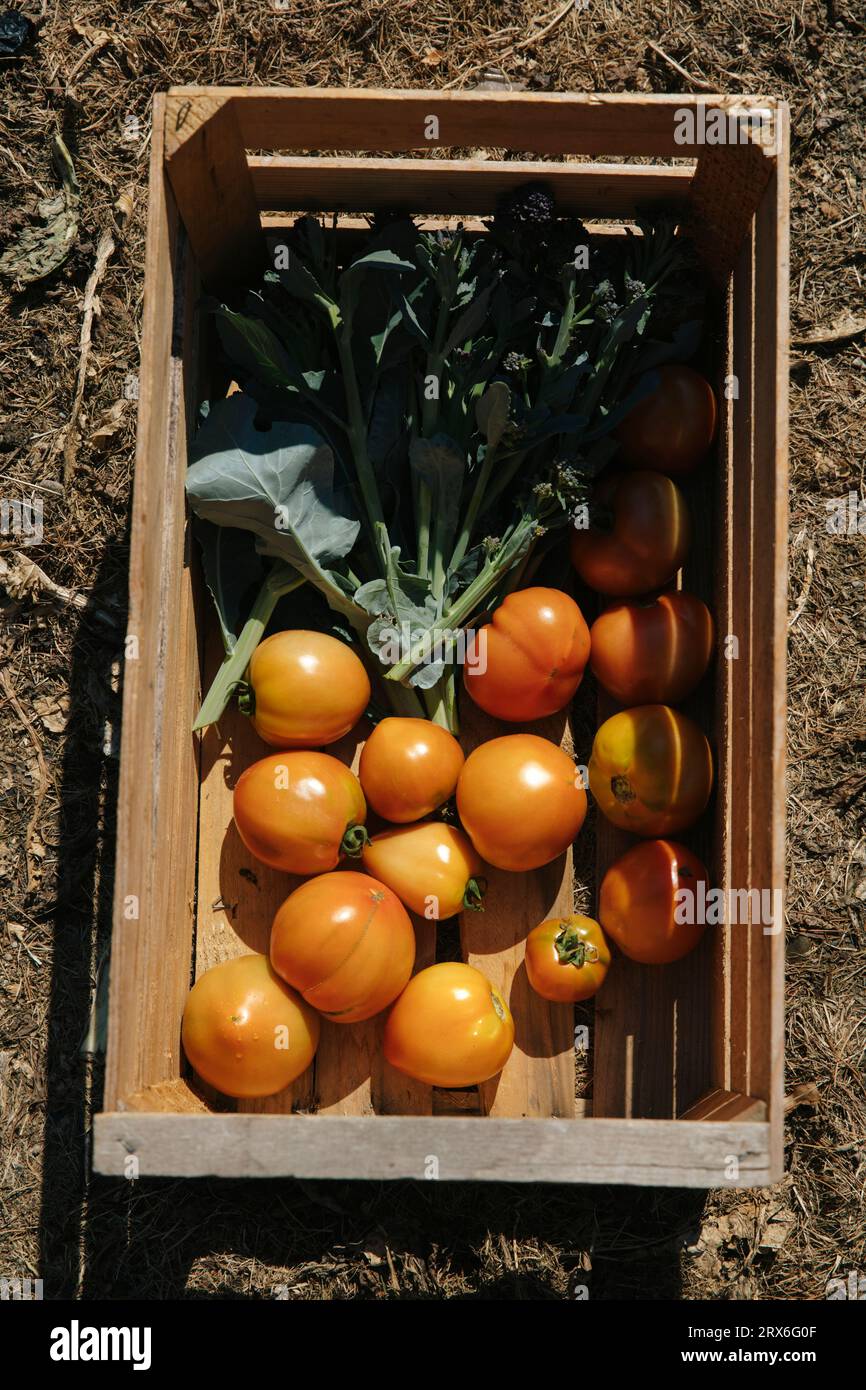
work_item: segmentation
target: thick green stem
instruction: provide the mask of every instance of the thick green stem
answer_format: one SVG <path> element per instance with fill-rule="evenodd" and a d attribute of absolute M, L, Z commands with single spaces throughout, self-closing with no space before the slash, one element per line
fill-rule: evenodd
<path fill-rule="evenodd" d="M 429 439 L 434 431 L 439 406 L 439 394 L 441 390 L 441 378 L 444 361 L 442 350 L 445 338 L 452 301 L 450 297 L 441 299 L 438 307 L 437 320 L 432 348 L 427 357 L 424 396 L 421 415 L 421 436 Z M 431 489 L 422 479 L 418 488 L 417 507 L 417 540 L 418 574 L 422 577 L 430 576 L 430 548 L 433 499 Z M 427 394 L 431 377 L 436 382 L 436 395 L 431 396 Z"/>
<path fill-rule="evenodd" d="M 266 629 L 279 598 L 300 587 L 306 581 L 285 565 L 277 564 L 271 569 L 258 594 L 250 614 L 232 651 L 227 653 L 201 707 L 193 727 L 194 731 L 205 729 L 219 719 L 232 696 L 243 681 L 248 664 Z"/>
<path fill-rule="evenodd" d="M 369 526 L 385 574 L 389 556 L 387 542 L 382 538 L 387 535 L 384 513 L 374 472 L 367 451 L 367 430 L 351 350 L 351 323 L 344 322 L 335 328 L 349 420 L 349 438 L 359 484 L 366 510 Z"/>
<path fill-rule="evenodd" d="M 496 457 L 496 448 L 488 446 L 483 465 L 480 469 L 449 566 L 449 572 L 454 573 L 462 561 L 468 549 L 473 529 L 484 499 Z"/>

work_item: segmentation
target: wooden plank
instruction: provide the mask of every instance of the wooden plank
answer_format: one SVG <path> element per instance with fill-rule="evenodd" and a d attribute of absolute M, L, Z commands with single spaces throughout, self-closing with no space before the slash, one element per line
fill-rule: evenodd
<path fill-rule="evenodd" d="M 554 192 L 559 210 L 578 215 L 598 215 L 600 207 L 611 217 L 634 216 L 659 206 L 684 205 L 692 178 L 691 168 L 611 165 L 513 161 L 326 158 L 251 156 L 248 161 L 258 207 L 273 210 L 373 211 L 397 205 L 419 213 L 491 213 L 500 195 L 525 182 L 541 180 Z"/>
<path fill-rule="evenodd" d="M 163 177 L 164 100 L 157 95 L 154 105 L 138 422 L 129 583 L 128 659 L 125 666 L 105 1098 L 110 1108 L 145 1087 L 178 1077 L 180 1064 L 179 1024 L 189 979 L 193 925 L 197 747 L 189 731 L 199 693 L 192 582 L 184 561 L 184 501 L 178 481 L 183 469 L 186 410 L 183 353 L 189 351 L 191 327 L 182 315 L 193 277 L 179 232 L 177 214 Z"/>
<path fill-rule="evenodd" d="M 712 1089 L 686 1110 L 680 1118 L 686 1121 L 738 1121 L 753 1120 L 763 1122 L 767 1120 L 767 1103 L 758 1098 L 720 1089 Z"/>
<path fill-rule="evenodd" d="M 276 1116 L 240 1114 L 200 1116 L 102 1113 L 94 1119 L 94 1168 L 97 1173 L 122 1177 L 130 1155 L 138 1157 L 140 1176 L 353 1178 L 381 1180 L 430 1178 L 432 1158 L 438 1180 L 625 1184 L 700 1188 L 765 1185 L 769 1180 L 768 1125 L 760 1123 L 596 1120 L 585 1123 L 560 1119 L 497 1119 L 375 1116 L 365 1117 Z M 736 1160 L 738 1176 L 731 1178 L 731 1158 Z"/>
<path fill-rule="evenodd" d="M 755 631 L 761 634 L 761 654 L 753 678 L 753 746 L 761 751 L 753 766 L 752 887 L 775 892 L 780 904 L 776 923 L 753 930 L 751 1029 L 753 1049 L 752 1092 L 769 1101 L 771 1125 L 771 1164 L 779 1177 L 783 1172 L 784 959 L 785 820 L 788 468 L 789 204 L 788 167 L 788 110 L 780 109 L 780 147 L 776 170 L 758 210 L 755 231 L 755 318 L 761 332 L 755 379 L 755 532 L 758 539 L 753 618 Z"/>
<path fill-rule="evenodd" d="M 249 168 L 246 161 L 234 107 L 231 103 L 216 104 L 212 112 L 166 159 L 167 173 L 203 282 L 223 281 L 253 283 L 265 262 L 265 247 Z"/>
<path fill-rule="evenodd" d="M 236 107 L 244 145 L 249 150 L 408 150 L 458 146 L 502 148 L 539 153 L 642 156 L 689 158 L 689 148 L 676 138 L 680 124 L 676 113 L 705 106 L 727 110 L 754 107 L 773 111 L 773 101 L 747 96 L 656 94 L 533 93 L 258 87 L 245 88 L 172 86 L 168 95 L 180 105 L 201 99 Z"/>
<path fill-rule="evenodd" d="M 463 958 L 476 967 L 501 991 L 515 1019 L 516 1035 L 513 1052 L 500 1075 L 479 1086 L 480 1106 L 483 1114 L 501 1116 L 574 1116 L 574 1062 L 573 1007 L 547 1002 L 530 988 L 523 963 L 526 935 L 535 926 L 550 917 L 570 914 L 573 910 L 572 861 L 570 851 L 547 866 L 530 873 L 512 874 L 489 867 L 485 911 L 464 913 L 459 920 Z M 481 743 L 507 732 L 503 725 L 483 713 L 471 700 L 463 701 L 461 742 L 467 755 Z M 532 732 L 561 745 L 571 756 L 572 746 L 566 712 L 521 729 Z"/>

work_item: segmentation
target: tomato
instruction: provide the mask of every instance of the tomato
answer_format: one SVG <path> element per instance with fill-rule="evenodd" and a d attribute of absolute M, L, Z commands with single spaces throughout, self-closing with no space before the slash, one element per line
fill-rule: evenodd
<path fill-rule="evenodd" d="M 706 455 L 714 439 L 717 422 L 716 398 L 709 384 L 699 373 L 685 365 L 666 365 L 645 376 L 658 375 L 659 386 L 635 405 L 615 432 L 622 459 L 631 466 L 654 469 L 670 475 L 690 473 Z"/>
<path fill-rule="evenodd" d="M 459 743 L 447 730 L 425 719 L 406 717 L 389 717 L 381 721 L 364 744 L 359 767 L 360 782 L 369 805 L 387 821 L 406 823 L 422 819 L 443 804 L 453 793 L 464 759 Z"/>
<path fill-rule="evenodd" d="M 615 603 L 608 606 L 592 624 L 590 666 L 600 684 L 623 706 L 648 703 L 677 703 L 693 691 L 707 670 L 713 649 L 714 631 L 712 618 L 705 604 L 692 594 L 680 591 L 667 593 L 646 602 Z"/>
<path fill-rule="evenodd" d="M 411 920 L 396 895 L 385 885 L 362 873 L 347 871 L 312 878 L 295 890 L 279 908 L 272 926 L 270 953 L 273 970 L 301 993 L 305 1001 L 337 1023 L 353 1023 L 370 1018 L 390 1004 L 404 988 L 411 975 L 415 956 L 415 935 Z"/>
<path fill-rule="evenodd" d="M 247 678 L 251 692 L 250 711 L 255 729 L 265 742 L 278 748 L 315 747 L 335 742 L 351 730 L 364 712 L 370 700 L 370 682 L 361 660 L 344 642 L 317 631 L 290 630 L 276 633 L 264 640 L 255 650 L 249 664 Z"/>
<path fill-rule="evenodd" d="M 319 1042 L 320 1022 L 317 1013 L 273 972 L 266 955 L 248 954 L 213 966 L 200 977 L 188 995 L 182 1022 L 182 1043 L 188 1060 L 199 1076 L 224 1094 L 239 1098 L 264 1097 L 281 1091 L 306 1070 L 312 1060 Z"/>
<path fill-rule="evenodd" d="M 413 977 L 387 1017 L 384 1034 L 384 1055 L 389 1063 L 402 1072 L 428 1085 L 443 1087 L 467 1087 L 489 1079 L 501 1070 L 513 1049 L 514 1023 L 504 999 L 481 972 L 466 963 L 450 962 L 430 966 Z"/>
<path fill-rule="evenodd" d="M 548 920 L 533 929 L 527 938 L 525 953 L 525 967 L 530 986 L 542 997 L 552 1001 L 569 1003 L 588 999 L 596 993 L 605 979 L 610 963 L 610 953 L 599 923 L 581 914 L 568 917 Z"/>
<path fill-rule="evenodd" d="M 604 927 L 627 957 L 642 963 L 668 963 L 679 959 L 695 947 L 703 932 L 703 924 L 697 922 L 697 902 L 708 893 L 708 873 L 701 861 L 688 849 L 674 841 L 655 839 L 637 844 L 620 857 L 608 870 L 602 882 L 599 899 L 599 916 Z"/>
<path fill-rule="evenodd" d="M 571 560 L 578 574 L 586 584 L 602 593 L 620 597 L 640 595 L 663 586 L 674 576 L 685 560 L 690 543 L 691 525 L 684 497 L 675 483 L 658 472 L 636 471 L 624 473 L 610 473 L 599 482 L 590 505 L 590 526 L 585 529 L 573 529 L 571 537 Z"/>
<path fill-rule="evenodd" d="M 330 755 L 315 751 L 299 750 L 270 755 L 248 767 L 237 781 L 234 793 L 234 819 L 243 844 L 261 861 L 288 874 L 311 875 L 334 869 L 344 853 L 357 854 L 366 835 L 362 829 L 366 816 L 366 806 L 360 784 L 350 769 Z"/>
<path fill-rule="evenodd" d="M 492 622 L 475 634 L 471 646 L 471 658 L 464 667 L 464 683 L 467 693 L 481 709 L 496 718 L 511 722 L 528 722 L 555 713 L 568 705 L 581 682 L 589 653 L 589 633 L 579 606 L 561 590 L 537 587 L 510 593 L 494 612 Z"/>
<path fill-rule="evenodd" d="M 657 836 L 679 831 L 691 825 L 705 809 L 712 789 L 713 767 L 709 743 L 697 724 L 664 704 L 651 704 L 619 712 L 603 723 L 596 733 L 589 765 L 589 786 L 604 816 L 617 827 L 644 836 Z"/>
<path fill-rule="evenodd" d="M 377 834 L 364 848 L 362 856 L 367 871 L 390 887 L 405 905 L 418 915 L 435 920 L 445 920 L 466 908 L 479 909 L 486 886 L 482 874 L 483 864 L 465 833 L 456 827 L 441 823 L 429 822 Z"/>
<path fill-rule="evenodd" d="M 461 821 L 481 858 L 503 870 L 522 871 L 545 865 L 564 851 L 577 836 L 586 815 L 586 797 L 578 770 L 570 757 L 561 748 L 546 739 L 530 734 L 513 734 L 491 740 L 476 748 L 468 757 L 458 780 L 457 803 Z"/>

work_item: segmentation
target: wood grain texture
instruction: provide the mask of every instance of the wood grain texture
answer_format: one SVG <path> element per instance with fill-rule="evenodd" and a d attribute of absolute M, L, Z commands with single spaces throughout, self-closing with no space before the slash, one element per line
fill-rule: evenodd
<path fill-rule="evenodd" d="M 450 1117 L 339 1117 L 242 1115 L 200 1116 L 102 1113 L 94 1121 L 94 1168 L 99 1173 L 121 1176 L 130 1154 L 138 1157 L 140 1176 L 300 1177 L 304 1178 L 425 1179 L 434 1171 L 439 1180 L 630 1184 L 651 1186 L 708 1188 L 765 1185 L 769 1180 L 768 1125 L 757 1122 L 728 1123 L 595 1120 L 585 1123 L 560 1119 L 486 1119 Z M 735 1159 L 737 1177 L 729 1176 Z"/>
<path fill-rule="evenodd" d="M 690 1121 L 741 1121 L 748 1120 L 767 1121 L 767 1103 L 758 1098 L 720 1089 L 713 1089 L 703 1096 L 683 1113 L 680 1119 Z"/>
<path fill-rule="evenodd" d="M 574 1116 L 574 1008 L 545 1001 L 530 988 L 524 965 L 525 937 L 531 929 L 549 917 L 571 914 L 573 907 L 571 850 L 549 865 L 529 873 L 512 874 L 489 867 L 484 912 L 464 912 L 459 920 L 464 960 L 475 966 L 500 990 L 515 1020 L 515 1046 L 501 1074 L 478 1087 L 482 1114 L 501 1116 Z M 463 700 L 461 742 L 467 755 L 479 744 L 510 730 L 485 714 L 469 699 Z M 551 739 L 571 755 L 572 747 L 566 713 L 519 729 Z"/>
<path fill-rule="evenodd" d="M 195 888 L 195 843 L 197 747 L 189 731 L 199 694 L 197 638 L 193 607 L 193 587 L 184 553 L 183 448 L 188 424 L 184 361 L 195 357 L 194 324 L 188 309 L 196 292 L 194 268 L 186 255 L 174 205 L 165 186 L 163 168 L 164 100 L 157 96 L 154 105 L 138 422 L 130 563 L 128 639 L 134 639 L 125 668 L 105 1093 L 105 1103 L 113 1108 L 126 1096 L 179 1075 L 179 1019 L 189 983 Z"/>
<path fill-rule="evenodd" d="M 170 88 L 169 97 L 181 105 L 205 100 L 235 108 L 246 150 L 279 150 L 407 150 L 459 146 L 504 148 L 542 153 L 688 158 L 690 150 L 677 139 L 677 113 L 703 105 L 727 109 L 758 105 L 773 110 L 773 101 L 746 96 L 673 94 L 515 93 L 414 90 L 181 86 Z M 439 131 L 431 137 L 427 116 L 438 117 Z"/>
<path fill-rule="evenodd" d="M 510 161 L 326 158 L 251 156 L 248 161 L 258 206 L 271 210 L 375 210 L 397 206 L 416 212 L 491 214 L 501 194 L 523 183 L 541 179 L 554 192 L 559 210 L 577 215 L 596 215 L 602 206 L 613 216 L 633 216 L 651 211 L 655 207 L 685 206 L 693 170 L 685 167 L 662 169 L 648 165 L 629 168 L 618 165 Z"/>
<path fill-rule="evenodd" d="M 166 170 L 204 284 L 223 281 L 253 284 L 265 265 L 265 249 L 257 205 L 234 108 L 231 103 L 208 102 L 214 109 L 166 159 Z"/>

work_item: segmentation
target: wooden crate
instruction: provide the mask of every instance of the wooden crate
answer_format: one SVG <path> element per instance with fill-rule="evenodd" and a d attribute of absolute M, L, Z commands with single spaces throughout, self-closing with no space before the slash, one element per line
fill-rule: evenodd
<path fill-rule="evenodd" d="M 724 410 L 716 464 L 689 486 L 697 538 L 683 581 L 711 601 L 721 635 L 738 639 L 737 659 L 718 658 L 710 688 L 692 707 L 714 739 L 718 795 L 690 842 L 707 855 L 716 885 L 777 890 L 784 886 L 787 298 L 788 266 L 787 107 L 774 101 L 722 97 L 180 88 L 155 97 L 131 572 L 128 658 L 126 662 L 105 1108 L 94 1121 L 94 1168 L 105 1174 L 480 1179 L 709 1186 L 766 1184 L 782 1175 L 783 934 L 766 934 L 759 923 L 709 929 L 699 950 L 673 967 L 639 967 L 619 957 L 594 1008 L 591 1099 L 575 1100 L 574 1014 L 531 995 L 521 968 L 523 936 L 544 915 L 571 905 L 570 858 L 528 877 L 495 875 L 487 914 L 463 925 L 463 952 L 504 985 L 518 1017 L 518 1046 L 500 1078 L 472 1092 L 434 1092 L 394 1073 L 379 1056 L 380 1021 L 345 1029 L 326 1024 L 313 1069 L 271 1101 L 235 1104 L 192 1088 L 180 1046 L 180 1019 L 190 980 L 210 964 L 251 948 L 265 950 L 271 913 L 292 885 L 250 860 L 230 826 L 231 785 L 242 768 L 265 750 L 240 715 L 200 739 L 189 733 L 202 689 L 219 651 L 186 526 L 183 486 L 187 434 L 202 387 L 198 305 L 201 285 L 254 277 L 266 257 L 266 237 L 300 210 L 370 211 L 397 202 L 420 214 L 487 215 L 500 191 L 539 174 L 555 186 L 560 207 L 611 224 L 662 204 L 682 209 L 718 290 L 722 348 L 715 372 Z M 677 142 L 684 111 L 699 120 L 706 109 L 758 108 L 767 113 L 775 140 L 689 146 Z M 394 158 L 381 151 L 429 151 L 431 146 L 530 152 L 544 160 Z M 597 880 L 621 845 L 616 831 L 598 826 Z M 419 965 L 434 959 L 434 928 L 418 922 Z M 543 730 L 570 745 L 564 716 Z M 469 741 L 490 731 L 467 711 Z M 350 762 L 358 750 L 349 742 L 338 751 Z"/>

